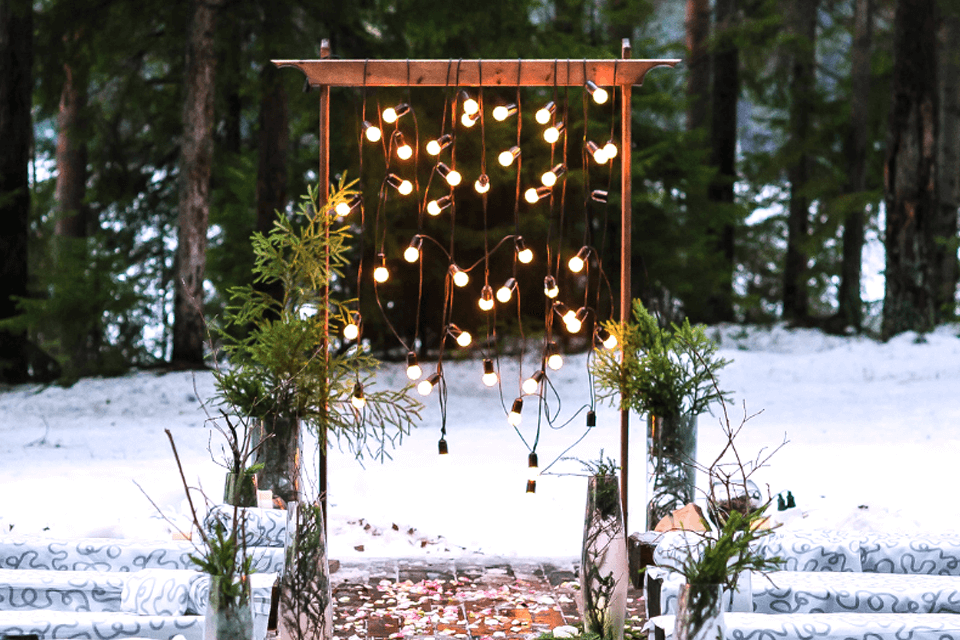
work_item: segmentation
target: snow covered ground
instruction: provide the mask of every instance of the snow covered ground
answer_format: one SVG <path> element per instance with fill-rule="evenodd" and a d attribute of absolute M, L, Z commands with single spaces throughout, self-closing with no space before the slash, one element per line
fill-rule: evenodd
<path fill-rule="evenodd" d="M 960 530 L 960 511 L 954 507 L 960 457 L 960 341 L 957 327 L 940 329 L 919 342 L 909 333 L 882 344 L 862 338 L 828 337 L 814 330 L 712 328 L 724 355 L 735 360 L 721 375 L 721 386 L 735 393 L 730 416 L 739 422 L 745 401 L 748 413 L 763 412 L 749 421 L 738 441 L 741 452 L 752 457 L 763 447 L 776 447 L 785 437 L 790 441 L 755 478 L 766 492 L 792 491 L 805 516 L 788 526 L 883 530 Z M 222 491 L 222 471 L 212 460 L 207 446 L 219 447 L 219 437 L 209 429 L 199 402 L 214 395 L 210 374 L 138 372 L 118 379 L 84 379 L 71 388 L 18 387 L 0 394 L 0 531 L 58 536 L 167 537 L 171 534 L 144 492 L 171 518 L 182 521 L 186 509 L 182 488 L 163 428 L 172 430 L 189 479 L 217 497 Z M 538 482 L 536 495 L 525 494 L 527 448 L 506 421 L 498 393 L 481 385 L 478 360 L 444 364 L 450 390 L 446 425 L 450 456 L 437 456 L 440 416 L 436 395 L 427 398 L 423 422 L 387 462 L 358 464 L 349 454 L 334 451 L 330 461 L 330 541 L 332 558 L 435 555 L 474 553 L 565 558 L 579 554 L 586 483 L 575 460 L 558 460 Z M 537 449 L 542 469 L 583 436 L 567 456 L 586 459 L 619 453 L 619 417 L 611 408 L 600 407 L 597 427 L 587 433 L 582 412 L 565 429 L 542 428 Z M 552 379 L 562 401 L 562 415 L 571 416 L 589 401 L 585 355 L 571 357 Z M 642 528 L 644 443 L 643 419 L 631 416 L 630 531 Z M 706 460 L 723 444 L 717 416 L 700 416 L 699 459 Z M 398 387 L 404 376 L 399 367 L 384 369 L 378 384 Z M 516 394 L 516 367 L 506 374 L 503 401 L 509 406 Z M 528 441 L 533 439 L 537 421 L 528 402 L 521 431 Z"/>

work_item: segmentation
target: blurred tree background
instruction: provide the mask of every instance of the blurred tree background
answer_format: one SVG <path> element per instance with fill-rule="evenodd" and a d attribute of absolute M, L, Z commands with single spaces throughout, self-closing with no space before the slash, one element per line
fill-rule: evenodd
<path fill-rule="evenodd" d="M 482 3 L 405 0 L 206 1 L 192 0 L 0 0 L 0 383 L 106 375 L 149 366 L 201 367 L 210 361 L 202 319 L 215 323 L 233 287 L 251 280 L 250 233 L 266 230 L 317 178 L 318 93 L 306 91 L 299 72 L 273 68 L 270 59 L 317 59 L 321 40 L 328 39 L 335 57 L 358 59 L 475 59 L 573 59 L 619 57 L 621 38 L 631 39 L 634 58 L 681 58 L 677 69 L 654 69 L 633 93 L 633 292 L 670 321 L 788 323 L 886 337 L 905 330 L 925 331 L 956 318 L 960 189 L 960 11 L 955 0 L 599 0 L 492 0 Z M 420 228 L 446 244 L 454 231 L 458 264 L 482 263 L 472 273 L 477 292 L 458 296 L 450 312 L 467 329 L 484 332 L 474 301 L 484 278 L 484 212 L 477 204 L 457 203 L 457 227 L 400 209 L 395 197 L 378 206 L 385 154 L 360 145 L 360 121 L 395 103 L 412 103 L 420 146 L 449 123 L 450 89 L 332 89 L 331 166 L 334 177 L 361 178 L 365 195 L 365 230 L 355 247 L 354 264 L 370 275 L 374 253 L 382 248 L 397 276 L 373 293 L 368 277 L 337 282 L 347 296 L 359 296 L 364 338 L 384 357 L 402 357 L 409 346 L 430 358 L 442 340 L 445 260 L 424 261 L 423 281 L 398 257 Z M 514 175 L 496 165 L 496 153 L 516 142 L 517 128 L 486 119 L 484 140 L 492 183 L 486 214 L 490 239 L 519 232 L 539 258 L 562 237 L 562 258 L 589 243 L 601 257 L 609 287 L 595 270 L 587 283 L 555 268 L 562 290 L 590 294 L 600 320 L 613 315 L 619 269 L 618 168 L 588 166 L 579 145 L 584 136 L 603 142 L 618 125 L 616 108 L 584 108 L 581 89 L 484 90 L 485 107 L 521 99 L 524 187 L 564 156 L 570 170 L 563 199 L 516 216 Z M 544 329 L 543 272 L 521 264 L 517 269 L 524 316 L 497 317 L 497 334 L 503 348 Z M 535 108 L 554 98 L 569 124 L 563 144 L 529 149 Z M 511 242 L 491 254 L 488 280 L 495 289 L 514 273 Z M 456 151 L 467 177 L 479 173 L 479 133 Z M 886 273 L 883 297 L 863 295 L 881 269 Z M 417 175 L 424 190 L 434 162 L 421 152 Z M 593 203 L 585 194 L 610 183 L 609 204 Z"/>

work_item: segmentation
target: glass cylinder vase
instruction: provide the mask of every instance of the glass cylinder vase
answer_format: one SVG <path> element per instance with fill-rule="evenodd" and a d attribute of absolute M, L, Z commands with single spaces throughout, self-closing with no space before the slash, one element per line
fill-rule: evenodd
<path fill-rule="evenodd" d="M 723 607 L 723 590 L 722 585 L 714 584 L 682 584 L 679 592 L 674 632 L 674 640 L 723 640 L 724 634 Z"/>
<path fill-rule="evenodd" d="M 288 505 L 288 513 L 285 548 L 285 565 L 281 579 L 278 627 L 280 637 L 286 640 L 328 639 L 333 637 L 333 606 L 326 546 L 326 534 L 321 505 L 317 504 L 300 504 L 291 501 Z"/>
<path fill-rule="evenodd" d="M 210 587 L 205 617 L 204 640 L 253 640 L 253 619 L 251 607 L 251 594 L 249 581 L 246 575 L 240 579 L 239 590 L 235 576 L 210 576 Z"/>
<path fill-rule="evenodd" d="M 581 596 L 579 601 L 585 632 L 597 634 L 602 640 L 623 640 L 629 572 L 628 559 L 620 497 L 618 478 L 614 475 L 589 477 L 580 572 Z"/>
<path fill-rule="evenodd" d="M 687 413 L 674 416 L 647 416 L 647 530 L 653 530 L 661 519 L 695 500 L 695 489 L 696 471 L 693 463 L 696 459 L 697 439 L 697 415 Z"/>

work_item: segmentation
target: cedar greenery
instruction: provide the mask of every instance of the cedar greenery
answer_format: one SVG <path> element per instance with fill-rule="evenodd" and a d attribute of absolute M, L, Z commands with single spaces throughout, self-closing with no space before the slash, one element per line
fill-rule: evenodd
<path fill-rule="evenodd" d="M 620 350 L 597 350 L 592 370 L 599 388 L 599 397 L 612 401 L 619 394 L 619 407 L 643 414 L 674 418 L 680 415 L 703 413 L 711 403 L 723 398 L 725 394 L 713 385 L 713 375 L 731 362 L 717 356 L 717 345 L 707 337 L 703 325 L 692 326 L 686 318 L 680 326 L 672 322 L 668 328 L 661 327 L 656 318 L 647 310 L 639 299 L 634 299 L 632 307 L 633 321 L 623 324 L 610 320 L 603 325 L 619 342 Z"/>
<path fill-rule="evenodd" d="M 328 336 L 322 291 L 344 275 L 351 235 L 348 225 L 334 226 L 332 208 L 358 193 L 342 181 L 322 211 L 318 211 L 316 190 L 309 189 L 294 217 L 279 213 L 269 234 L 255 233 L 252 240 L 255 257 L 254 284 L 230 289 L 231 304 L 227 307 L 222 325 L 215 331 L 231 364 L 214 372 L 219 400 L 240 414 L 259 418 L 276 415 L 299 420 L 317 429 L 323 437 L 329 430 L 359 458 L 367 454 L 380 459 L 388 456 L 387 450 L 399 444 L 419 417 L 420 403 L 410 395 L 411 384 L 399 390 L 374 390 L 373 374 L 380 364 L 362 345 L 347 346 L 338 344 Z M 330 328 L 346 325 L 356 300 L 339 300 L 331 294 L 328 307 Z M 349 404 L 350 393 L 357 381 L 363 384 L 367 405 L 361 414 Z M 263 289 L 271 285 L 283 294 L 278 300 Z M 247 328 L 249 332 L 237 338 Z"/>

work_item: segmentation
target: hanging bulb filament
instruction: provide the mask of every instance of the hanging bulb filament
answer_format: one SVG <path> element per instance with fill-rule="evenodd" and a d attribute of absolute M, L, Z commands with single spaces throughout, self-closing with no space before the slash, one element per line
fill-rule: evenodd
<path fill-rule="evenodd" d="M 363 133 L 369 142 L 377 142 L 382 138 L 382 133 L 379 127 L 373 124 L 368 121 L 364 120 L 362 126 Z"/>
<path fill-rule="evenodd" d="M 391 173 L 386 178 L 387 183 L 398 191 L 402 195 L 409 195 L 413 190 L 413 185 L 409 180 L 403 179 L 395 174 Z"/>
<path fill-rule="evenodd" d="M 562 176 L 566 171 L 565 164 L 561 163 L 555 166 L 550 170 L 544 173 L 541 177 L 541 181 L 544 186 L 553 188 L 557 182 L 560 176 Z"/>
<path fill-rule="evenodd" d="M 432 216 L 437 216 L 445 209 L 451 206 L 452 202 L 452 199 L 448 194 L 438 199 L 432 200 L 427 204 L 427 213 Z"/>
<path fill-rule="evenodd" d="M 373 274 L 374 280 L 378 283 L 385 283 L 389 278 L 389 271 L 386 265 L 385 254 L 379 252 L 376 256 L 376 265 Z"/>
<path fill-rule="evenodd" d="M 564 318 L 565 326 L 570 333 L 577 333 L 581 330 L 582 325 L 588 314 L 589 309 L 586 307 L 581 307 L 572 318 L 565 316 Z"/>
<path fill-rule="evenodd" d="M 481 174 L 475 182 L 474 186 L 477 193 L 482 194 L 487 193 L 490 188 L 490 184 L 489 177 L 485 174 Z"/>
<path fill-rule="evenodd" d="M 395 106 L 384 109 L 382 113 L 382 117 L 384 121 L 391 124 L 394 123 L 401 117 L 409 112 L 410 108 L 408 104 L 403 103 Z"/>
<path fill-rule="evenodd" d="M 544 131 L 543 136 L 545 141 L 551 144 L 556 143 L 565 129 L 564 123 L 558 122 Z"/>
<path fill-rule="evenodd" d="M 552 299 L 557 297 L 559 290 L 556 280 L 553 276 L 547 275 L 544 280 L 544 292 L 545 296 Z"/>
<path fill-rule="evenodd" d="M 350 401 L 354 408 L 358 410 L 362 410 L 366 404 L 366 400 L 364 396 L 363 387 L 361 383 L 357 382 L 355 385 Z"/>
<path fill-rule="evenodd" d="M 496 294 L 497 299 L 502 303 L 506 303 L 511 300 L 513 292 L 517 286 L 516 278 L 510 277 L 498 290 Z"/>
<path fill-rule="evenodd" d="M 470 95 L 466 90 L 461 90 L 459 94 L 460 99 L 463 101 L 463 112 L 466 114 L 479 114 L 479 103 L 474 99 Z"/>
<path fill-rule="evenodd" d="M 530 377 L 525 380 L 524 381 L 521 386 L 523 392 L 529 395 L 535 394 L 539 389 L 541 383 L 545 376 L 545 372 L 542 370 L 538 370 Z"/>
<path fill-rule="evenodd" d="M 510 411 L 508 415 L 508 423 L 515 427 L 521 423 L 522 417 L 521 415 L 523 406 L 523 402 L 522 398 L 517 398 L 513 403 Z"/>
<path fill-rule="evenodd" d="M 409 245 L 404 252 L 404 259 L 409 263 L 414 263 L 418 261 L 421 255 L 422 239 L 423 238 L 419 235 L 414 236 Z"/>
<path fill-rule="evenodd" d="M 427 153 L 434 156 L 439 155 L 439 153 L 453 142 L 453 138 L 451 134 L 444 134 L 438 139 L 429 141 L 426 146 Z"/>
<path fill-rule="evenodd" d="M 356 340 L 359 336 L 360 329 L 359 328 L 359 316 L 355 317 L 351 315 L 346 325 L 344 326 L 343 333 L 344 338 L 348 340 Z"/>
<path fill-rule="evenodd" d="M 439 372 L 435 372 L 425 379 L 420 382 L 417 387 L 418 391 L 421 396 L 428 396 L 439 382 L 441 377 Z"/>
<path fill-rule="evenodd" d="M 539 475 L 538 460 L 536 452 L 531 452 L 528 456 L 528 463 L 527 465 L 528 469 L 527 490 L 526 488 L 527 493 L 535 493 L 536 487 L 536 480 Z"/>
<path fill-rule="evenodd" d="M 441 162 L 437 164 L 437 171 L 447 182 L 451 187 L 455 187 L 461 183 L 462 177 L 460 173 L 454 169 L 452 169 L 445 164 Z"/>
<path fill-rule="evenodd" d="M 604 347 L 610 350 L 615 349 L 618 344 L 618 339 L 605 328 L 601 326 L 597 330 L 596 334 L 598 339 Z"/>
<path fill-rule="evenodd" d="M 412 351 L 407 353 L 407 363 L 406 374 L 409 380 L 418 380 L 422 374 L 422 370 L 418 363 L 418 359 L 415 352 Z"/>
<path fill-rule="evenodd" d="M 552 341 L 547 344 L 545 349 L 547 366 L 552 370 L 559 370 L 563 364 L 563 359 L 558 346 L 555 342 Z"/>
<path fill-rule="evenodd" d="M 337 204 L 334 210 L 337 216 L 342 217 L 347 215 L 355 208 L 361 204 L 362 200 L 361 195 L 357 194 L 344 201 Z"/>
<path fill-rule="evenodd" d="M 501 166 L 506 167 L 510 166 L 516 158 L 520 156 L 521 151 L 520 147 L 515 145 L 508 150 L 501 152 L 498 156 L 498 161 Z"/>
<path fill-rule="evenodd" d="M 448 269 L 454 283 L 458 287 L 464 287 L 468 284 L 470 279 L 468 273 L 460 268 L 455 264 L 451 264 Z"/>
<path fill-rule="evenodd" d="M 411 158 L 413 154 L 413 150 L 411 146 L 407 144 L 402 133 L 398 130 L 393 134 L 396 141 L 396 152 L 399 159 L 406 160 Z"/>
<path fill-rule="evenodd" d="M 568 263 L 568 267 L 572 273 L 580 273 L 584 267 L 590 251 L 589 247 L 583 246 L 577 253 L 575 256 L 571 257 Z"/>
<path fill-rule="evenodd" d="M 493 112 L 493 116 L 496 121 L 501 122 L 518 112 L 518 106 L 515 104 L 510 104 L 506 105 L 501 105 L 494 108 Z"/>
<path fill-rule="evenodd" d="M 526 246 L 522 237 L 520 236 L 515 238 L 515 247 L 517 258 L 521 263 L 528 264 L 533 260 L 533 251 Z"/>
<path fill-rule="evenodd" d="M 494 297 L 492 287 L 488 284 L 483 287 L 478 304 L 479 308 L 484 311 L 489 311 L 493 309 L 494 305 Z"/>
<path fill-rule="evenodd" d="M 598 147 L 596 143 L 592 141 L 588 141 L 586 145 L 587 150 L 598 164 L 605 164 L 609 158 L 607 156 L 603 148 Z"/>
<path fill-rule="evenodd" d="M 588 80 L 585 84 L 586 89 L 593 99 L 596 104 L 603 104 L 607 102 L 609 95 L 607 91 L 597 85 L 592 81 Z"/>
<path fill-rule="evenodd" d="M 535 204 L 540 200 L 549 196 L 552 192 L 550 187 L 543 186 L 536 188 L 530 188 L 525 191 L 524 197 L 527 202 L 531 204 Z"/>
<path fill-rule="evenodd" d="M 464 112 L 461 117 L 461 123 L 464 127 L 471 128 L 479 121 L 480 115 L 479 113 L 475 113 L 469 114 Z"/>
<path fill-rule="evenodd" d="M 617 157 L 618 153 L 618 148 L 612 140 L 608 140 L 602 148 L 604 154 L 608 159 L 612 159 Z"/>
<path fill-rule="evenodd" d="M 547 124 L 550 120 L 556 109 L 556 105 L 553 101 L 549 101 L 546 105 L 536 112 L 535 117 L 536 121 L 540 124 Z"/>
<path fill-rule="evenodd" d="M 472 341 L 472 337 L 470 333 L 461 329 L 456 324 L 451 324 L 447 326 L 447 331 L 450 336 L 454 338 L 458 345 L 462 347 L 466 347 L 470 345 Z"/>
<path fill-rule="evenodd" d="M 495 386 L 499 381 L 499 377 L 495 371 L 494 364 L 492 359 L 483 359 L 483 371 L 482 380 L 483 384 L 489 387 Z"/>

